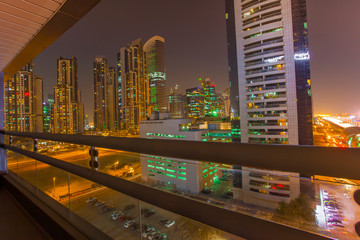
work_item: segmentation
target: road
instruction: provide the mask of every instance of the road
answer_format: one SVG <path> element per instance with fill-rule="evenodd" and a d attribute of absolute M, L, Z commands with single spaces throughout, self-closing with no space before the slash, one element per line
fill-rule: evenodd
<path fill-rule="evenodd" d="M 124 228 L 122 223 L 111 220 L 110 213 L 104 213 L 100 208 L 86 203 L 86 199 L 92 195 L 121 210 L 126 205 L 132 203 L 138 206 L 139 201 L 130 197 L 104 187 L 102 187 L 80 177 L 71 174 L 68 179 L 68 173 L 43 163 L 15 154 L 11 154 L 8 158 L 8 168 L 44 192 L 58 200 L 60 196 L 65 196 L 68 192 L 68 181 L 70 181 L 70 189 L 71 195 L 70 200 L 71 210 L 115 239 L 139 239 L 140 233 Z M 241 239 L 241 238 L 175 214 L 148 204 L 142 202 L 142 208 L 150 208 L 156 210 L 156 214 L 148 218 L 143 217 L 142 224 L 149 223 L 162 232 L 168 235 L 168 239 L 190 240 L 209 239 Z M 138 154 L 104 149 L 99 149 L 99 158 L 100 166 L 99 170 L 112 175 L 120 175 L 131 167 L 135 169 L 136 176 L 132 180 L 137 179 L 140 175 L 140 159 Z M 76 150 L 61 152 L 50 154 L 51 157 L 64 160 L 75 164 L 87 167 L 89 162 L 88 149 L 83 150 Z M 175 220 L 176 223 L 170 229 L 160 224 L 160 220 L 165 218 Z M 129 210 L 127 214 L 134 217 L 137 222 L 139 222 L 139 207 Z M 68 207 L 68 201 L 65 197 L 60 201 L 64 206 Z M 115 162 L 119 162 L 118 163 L 115 170 Z"/>

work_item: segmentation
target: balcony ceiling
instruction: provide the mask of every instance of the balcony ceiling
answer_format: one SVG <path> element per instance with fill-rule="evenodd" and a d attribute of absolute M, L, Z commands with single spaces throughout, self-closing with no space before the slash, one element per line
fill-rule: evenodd
<path fill-rule="evenodd" d="M 46 23 L 60 8 L 65 1 L 66 0 L 0 0 L 0 70 L 3 70 L 6 65 L 12 60 L 41 29 Z"/>
<path fill-rule="evenodd" d="M 65 32 L 97 4 L 101 0 L 0 0 L 0 70 L 8 74 L 13 74 L 21 68 L 28 62 L 34 58 Z"/>

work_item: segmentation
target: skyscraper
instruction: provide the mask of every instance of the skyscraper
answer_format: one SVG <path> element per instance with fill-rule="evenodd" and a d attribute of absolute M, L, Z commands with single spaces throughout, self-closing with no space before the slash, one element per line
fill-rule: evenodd
<path fill-rule="evenodd" d="M 252 143 L 293 144 L 312 145 L 312 107 L 308 39 L 306 7 L 306 0 L 256 1 L 245 2 L 238 0 L 234 0 L 234 16 L 228 11 L 228 36 L 232 36 L 233 27 L 235 29 L 236 37 L 236 47 L 232 46 L 232 50 L 236 49 L 238 68 L 238 76 L 240 103 L 241 131 L 241 141 Z M 230 3 L 228 10 L 232 8 Z M 235 40 L 230 37 L 230 41 Z"/>
<path fill-rule="evenodd" d="M 44 116 L 44 132 L 49 133 L 54 133 L 54 94 L 49 92 L 48 97 L 46 102 L 45 100 L 45 104 L 43 108 Z"/>
<path fill-rule="evenodd" d="M 233 102 L 236 97 L 232 90 L 236 88 L 234 84 L 234 68 L 237 73 L 239 94 L 241 142 L 248 143 L 261 143 L 303 145 L 312 145 L 313 141 L 312 132 L 312 105 L 310 72 L 306 4 L 306 0 L 249 1 L 233 0 L 227 0 L 226 5 L 227 30 L 228 32 L 231 97 Z M 234 178 L 234 198 L 241 198 L 244 202 L 276 208 L 281 201 L 288 202 L 298 196 L 301 190 L 299 174 L 297 173 L 274 171 L 242 167 L 242 171 L 237 174 Z M 269 179 L 271 179 L 274 186 L 269 186 Z"/>
<path fill-rule="evenodd" d="M 118 130 L 119 118 L 118 120 L 119 114 L 119 105 L 117 104 L 118 98 L 118 78 L 117 69 L 111 66 L 108 70 L 108 74 L 107 76 L 105 88 L 106 92 L 105 99 L 105 118 L 106 128 L 111 131 Z"/>
<path fill-rule="evenodd" d="M 141 39 L 137 39 L 131 43 L 128 47 L 121 48 L 120 52 L 121 70 L 122 97 L 123 119 L 125 126 L 125 128 L 134 133 L 138 131 L 139 127 L 139 121 L 146 120 L 150 113 L 149 104 L 149 84 L 146 73 L 145 60 L 145 53 L 143 49 L 143 45 Z"/>
<path fill-rule="evenodd" d="M 37 132 L 44 132 L 44 123 L 43 104 L 43 78 L 41 77 L 36 76 L 34 80 L 34 88 L 33 101 L 33 112 L 35 120 L 35 129 L 33 129 Z"/>
<path fill-rule="evenodd" d="M 121 71 L 121 58 L 120 53 L 121 52 L 117 53 L 117 64 L 116 69 L 117 67 L 118 87 L 117 100 L 118 108 L 119 112 L 117 113 L 118 117 L 117 116 L 118 122 L 118 124 L 117 125 L 119 130 L 123 128 L 123 117 L 122 98 L 122 85 L 121 76 L 122 78 Z"/>
<path fill-rule="evenodd" d="M 203 118 L 204 116 L 204 110 L 205 106 L 204 99 L 204 92 L 203 88 L 199 87 L 194 87 L 196 88 L 186 89 L 187 106 L 187 110 L 188 118 L 194 119 L 199 118 Z"/>
<path fill-rule="evenodd" d="M 153 111 L 167 111 L 166 81 L 166 77 L 165 54 L 165 39 L 159 36 L 155 36 L 150 39 L 144 44 L 144 50 L 146 54 L 146 72 L 149 80 L 150 102 L 149 104 Z"/>
<path fill-rule="evenodd" d="M 42 78 L 38 77 L 35 77 L 34 70 L 34 65 L 32 61 L 5 82 L 5 89 L 4 93 L 5 107 L 5 128 L 10 131 L 34 132 L 32 131 L 43 132 L 42 123 L 42 105 L 43 97 Z"/>
<path fill-rule="evenodd" d="M 185 118 L 186 116 L 185 112 L 186 98 L 187 97 L 182 94 L 176 93 L 178 86 L 177 84 L 173 90 L 173 87 L 170 91 L 169 96 L 169 111 L 171 114 L 173 119 L 178 119 Z"/>
<path fill-rule="evenodd" d="M 105 130 L 107 129 L 106 122 L 106 115 L 105 104 L 106 106 L 105 100 L 106 92 L 105 85 L 108 74 L 108 70 L 107 61 L 104 57 L 96 57 L 94 60 L 94 116 L 94 121 L 95 129 L 98 130 Z"/>
<path fill-rule="evenodd" d="M 211 82 L 210 78 L 199 78 L 199 80 L 203 89 L 204 97 L 204 116 L 207 117 L 217 117 L 218 114 L 216 108 L 216 100 L 215 85 Z"/>
<path fill-rule="evenodd" d="M 84 132 L 84 107 L 81 102 L 81 98 L 80 91 L 78 88 L 78 77 L 77 60 L 74 56 L 70 59 L 67 59 L 60 57 L 57 60 L 57 85 L 54 89 L 54 129 L 55 133 L 73 134 L 80 133 Z"/>

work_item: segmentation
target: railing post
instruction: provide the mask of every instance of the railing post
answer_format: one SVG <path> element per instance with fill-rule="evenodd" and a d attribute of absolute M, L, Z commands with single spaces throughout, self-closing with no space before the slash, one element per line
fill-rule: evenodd
<path fill-rule="evenodd" d="M 92 146 L 91 145 L 89 152 L 90 157 L 91 155 L 91 161 L 90 159 L 89 166 L 90 164 L 91 169 L 97 171 L 99 167 L 99 162 L 97 160 L 99 154 L 97 148 Z"/>
<path fill-rule="evenodd" d="M 0 129 L 4 130 L 5 128 L 5 118 L 4 113 L 5 115 L 4 106 L 5 108 L 4 101 L 5 96 L 4 93 L 4 73 L 2 72 L 0 72 L 0 117 Z M 0 148 L 0 175 L 3 174 L 5 174 L 7 171 L 7 166 L 6 151 L 4 148 Z M 4 144 L 4 134 L 0 134 L 0 144 Z"/>
<path fill-rule="evenodd" d="M 38 193 L 38 176 L 37 165 L 37 161 L 35 158 L 35 171 L 36 179 L 36 183 L 37 195 Z M 33 148 L 33 150 L 36 154 L 38 151 L 38 139 L 33 139 L 34 143 Z"/>

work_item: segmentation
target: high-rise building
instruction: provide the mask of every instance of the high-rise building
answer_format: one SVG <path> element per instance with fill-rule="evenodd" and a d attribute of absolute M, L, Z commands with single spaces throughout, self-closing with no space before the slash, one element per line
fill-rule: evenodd
<path fill-rule="evenodd" d="M 105 107 L 106 85 L 105 87 L 107 77 L 108 75 L 108 71 L 107 60 L 103 57 L 96 57 L 94 60 L 94 64 L 93 68 L 94 72 L 94 119 L 95 129 L 100 131 L 108 129 L 106 123 L 106 111 Z"/>
<path fill-rule="evenodd" d="M 167 111 L 166 81 L 166 77 L 165 54 L 165 39 L 159 36 L 155 36 L 150 39 L 144 44 L 144 50 L 146 54 L 146 71 L 149 83 L 150 99 L 150 106 L 152 111 Z"/>
<path fill-rule="evenodd" d="M 237 49 L 235 25 L 235 19 L 234 0 L 225 0 L 226 14 L 225 18 L 226 18 L 227 39 L 228 65 L 229 77 L 230 89 L 229 87 L 230 93 L 230 117 L 235 124 L 234 120 L 239 118 L 240 111 L 239 104 L 239 87 L 238 72 L 237 53 Z M 240 123 L 232 125 L 235 129 L 237 125 L 241 124 Z"/>
<path fill-rule="evenodd" d="M 84 107 L 81 102 L 81 98 L 80 91 L 78 88 L 78 75 L 77 60 L 74 56 L 70 59 L 67 59 L 60 57 L 57 60 L 57 85 L 54 89 L 54 133 L 72 134 L 81 133 L 84 131 Z"/>
<path fill-rule="evenodd" d="M 186 96 L 182 94 L 176 93 L 178 86 L 177 84 L 173 90 L 173 87 L 170 91 L 169 96 L 169 111 L 174 119 L 181 119 L 186 117 L 185 110 L 186 100 Z"/>
<path fill-rule="evenodd" d="M 203 118 L 205 116 L 204 113 L 205 104 L 204 101 L 204 89 L 200 87 L 194 87 L 196 88 L 186 89 L 187 106 L 187 110 L 188 118 L 193 119 L 199 118 Z"/>
<path fill-rule="evenodd" d="M 241 142 L 304 145 L 312 145 L 312 109 L 310 71 L 306 9 L 306 0 L 256 1 L 247 2 L 235 0 L 233 20 L 235 24 L 228 19 L 228 27 L 235 26 L 237 55 L 240 102 L 241 134 Z"/>
<path fill-rule="evenodd" d="M 145 62 L 145 53 L 143 49 L 143 45 L 141 39 L 137 39 L 131 43 L 128 47 L 121 48 L 120 52 L 121 70 L 121 80 L 123 119 L 125 128 L 131 132 L 136 133 L 139 128 L 139 121 L 146 120 L 150 113 L 149 102 L 149 83 L 147 78 Z"/>
<path fill-rule="evenodd" d="M 85 125 L 85 129 L 86 131 L 90 129 L 89 122 L 89 116 L 87 115 L 85 115 L 85 120 L 84 118 Z"/>
<path fill-rule="evenodd" d="M 49 133 L 54 133 L 54 116 L 53 118 L 54 112 L 54 94 L 49 92 L 47 101 L 45 101 L 44 108 L 43 107 L 44 117 L 44 132 Z"/>
<path fill-rule="evenodd" d="M 232 90 L 238 87 L 239 94 L 241 142 L 248 143 L 261 143 L 303 145 L 312 145 L 313 141 L 312 130 L 312 105 L 308 38 L 306 4 L 306 0 L 276 0 L 254 1 L 226 0 L 226 12 L 229 49 L 230 88 L 232 103 L 236 97 Z M 243 168 L 241 172 L 234 177 L 234 187 L 238 187 L 234 191 L 234 198 L 241 198 L 244 202 L 276 208 L 281 201 L 288 202 L 298 196 L 301 190 L 299 174 L 295 173 L 264 170 L 265 169 Z M 237 71 L 238 86 L 236 85 L 234 76 Z M 291 176 L 290 178 L 282 176 Z"/>
<path fill-rule="evenodd" d="M 218 112 L 216 108 L 216 100 L 215 85 L 211 82 L 210 78 L 199 78 L 199 80 L 203 89 L 204 97 L 204 116 L 207 117 L 217 117 L 219 113 Z"/>
<path fill-rule="evenodd" d="M 121 71 L 121 58 L 120 53 L 121 52 L 117 53 L 117 67 L 118 87 L 117 99 L 118 109 L 119 112 L 117 114 L 118 124 L 117 122 L 118 130 L 119 130 L 123 128 L 123 117 L 122 98 L 122 85 L 121 76 L 122 78 Z"/>
<path fill-rule="evenodd" d="M 35 132 L 44 132 L 44 123 L 43 104 L 43 78 L 41 77 L 36 76 L 34 80 L 34 85 L 33 104 L 33 112 L 35 120 Z"/>
<path fill-rule="evenodd" d="M 42 78 L 38 77 L 35 77 L 34 70 L 34 65 L 32 61 L 5 82 L 5 89 L 4 93 L 5 107 L 5 129 L 11 131 L 34 132 L 32 131 L 43 132 L 42 124 L 43 126 L 42 117 L 42 105 L 43 97 Z"/>
<path fill-rule="evenodd" d="M 120 122 L 118 118 L 119 116 L 118 111 L 119 113 L 119 105 L 117 104 L 118 96 L 117 97 L 118 91 L 118 77 L 116 68 L 112 67 L 111 66 L 108 70 L 108 75 L 106 80 L 105 91 L 106 89 L 105 102 L 105 118 L 106 128 L 111 131 L 118 130 L 118 125 Z"/>

